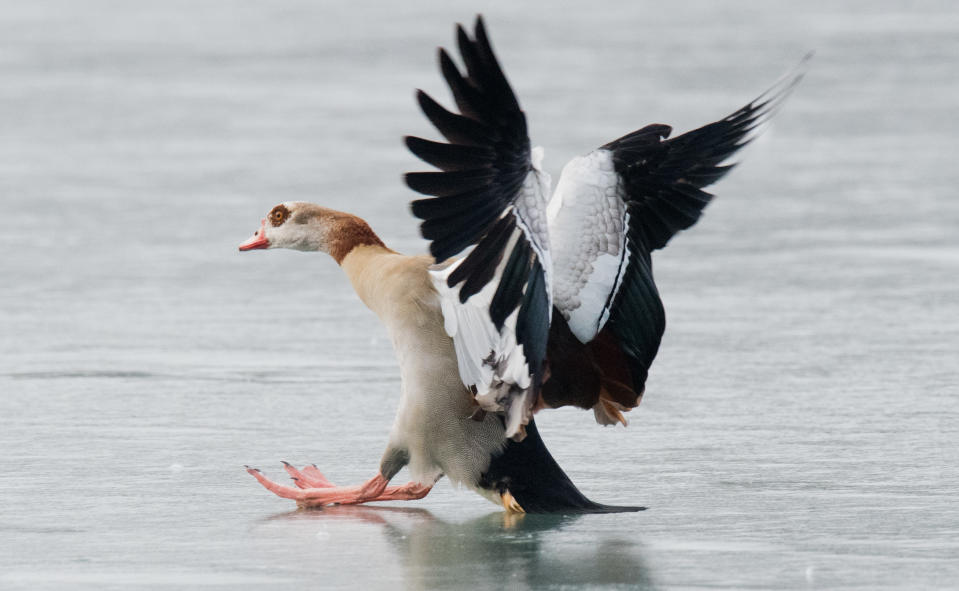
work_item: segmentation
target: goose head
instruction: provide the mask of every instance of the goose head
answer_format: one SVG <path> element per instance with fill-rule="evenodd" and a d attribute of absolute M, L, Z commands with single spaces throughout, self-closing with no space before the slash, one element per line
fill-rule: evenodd
<path fill-rule="evenodd" d="M 365 244 L 384 245 L 365 221 L 354 215 L 305 202 L 285 202 L 275 206 L 261 222 L 260 227 L 253 236 L 239 245 L 239 251 L 260 249 L 283 248 L 304 251 L 316 251 L 328 253 L 339 263 L 354 247 Z"/>

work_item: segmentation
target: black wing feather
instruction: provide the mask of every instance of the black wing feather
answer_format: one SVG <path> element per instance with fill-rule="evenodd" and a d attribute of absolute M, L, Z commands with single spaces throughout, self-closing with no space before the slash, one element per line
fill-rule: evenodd
<path fill-rule="evenodd" d="M 457 107 L 464 116 L 481 121 L 490 119 L 491 110 L 480 90 L 465 80 L 457 67 L 444 49 L 439 49 L 439 58 L 441 71 L 450 89 Z"/>
<path fill-rule="evenodd" d="M 505 320 L 519 303 L 523 295 L 523 289 L 530 270 L 530 263 L 534 256 L 532 249 L 522 241 L 517 241 L 507 262 L 490 306 L 490 312 L 491 318 L 497 330 L 502 330 Z"/>
<path fill-rule="evenodd" d="M 467 170 L 491 166 L 497 156 L 491 148 L 463 145 L 459 145 L 435 142 L 416 137 L 407 136 L 404 141 L 411 152 L 424 161 L 444 171 L 452 171 Z"/>
<path fill-rule="evenodd" d="M 421 109 L 449 144 L 409 137 L 405 140 L 411 152 L 441 171 L 408 173 L 405 178 L 409 188 L 436 198 L 413 201 L 412 212 L 424 221 L 420 228 L 423 236 L 431 241 L 430 251 L 437 260 L 444 260 L 472 246 L 476 246 L 447 277 L 448 287 L 459 287 L 459 298 L 463 303 L 499 277 L 490 305 L 490 321 L 502 332 L 506 320 L 518 307 L 516 339 L 525 356 L 535 390 L 541 381 L 550 319 L 550 295 L 539 253 L 545 253 L 546 244 L 523 216 L 527 205 L 521 200 L 526 180 L 533 171 L 526 118 L 492 50 L 481 16 L 477 18 L 472 38 L 461 25 L 456 28 L 456 42 L 466 71 L 461 70 L 445 50 L 438 50 L 439 67 L 460 113 L 451 113 L 422 91 L 417 94 Z M 536 397 L 526 397 L 530 404 Z"/>
<path fill-rule="evenodd" d="M 492 202 L 488 190 L 484 189 L 470 191 L 446 197 L 419 199 L 411 202 L 411 209 L 415 216 L 424 220 L 445 217 L 461 217 L 465 215 L 474 213 L 476 209 Z"/>
<path fill-rule="evenodd" d="M 457 212 L 447 215 L 428 218 L 420 226 L 423 237 L 429 240 L 435 240 L 461 234 L 468 232 L 474 227 L 479 231 L 485 234 L 488 228 L 485 218 L 489 213 L 497 213 L 500 208 L 499 204 L 492 200 L 488 200 L 478 204 L 470 211 L 464 214 Z M 439 262 L 445 259 L 436 258 Z M 460 251 L 455 251 L 451 257 Z"/>
<path fill-rule="evenodd" d="M 474 119 L 449 112 L 422 90 L 417 90 L 417 98 L 421 109 L 430 121 L 445 138 L 453 144 L 458 144 L 474 146 L 487 146 L 495 142 L 496 137 L 493 131 L 483 124 Z"/>
<path fill-rule="evenodd" d="M 492 51 L 482 18 L 478 16 L 472 40 L 462 26 L 457 26 L 457 44 L 466 68 L 465 77 L 447 52 L 441 49 L 438 54 L 441 70 L 461 114 L 451 113 L 422 91 L 418 91 L 418 100 L 425 115 L 450 143 L 446 144 L 408 137 L 405 142 L 413 153 L 443 171 L 408 173 L 405 178 L 409 187 L 418 192 L 439 197 L 434 200 L 418 200 L 413 203 L 413 214 L 425 220 L 422 229 L 424 237 L 434 240 L 430 250 L 436 257 L 451 256 L 472 245 L 478 246 L 449 278 L 450 287 L 468 281 L 467 293 L 471 296 L 492 280 L 497 265 L 502 261 L 509 234 L 498 235 L 496 240 L 483 241 L 520 192 L 527 176 L 532 169 L 526 119 L 510 86 Z M 497 300 L 500 305 L 515 301 L 513 297 L 502 296 Z M 483 251 L 494 247 L 500 251 L 494 257 Z M 462 206 L 455 201 L 458 193 L 464 196 Z"/>
<path fill-rule="evenodd" d="M 413 190 L 423 194 L 444 197 L 460 193 L 484 188 L 489 186 L 496 176 L 495 171 L 487 168 L 480 169 L 448 171 L 444 172 L 411 172 L 406 174 L 406 183 Z"/>
<path fill-rule="evenodd" d="M 693 225 L 714 195 L 702 190 L 724 176 L 735 166 L 722 164 L 753 139 L 758 126 L 768 120 L 802 78 L 801 72 L 784 79 L 758 98 L 723 119 L 670 139 L 671 127 L 660 124 L 650 125 L 606 144 L 602 148 L 612 152 L 614 166 L 622 181 L 628 203 L 640 205 L 630 223 L 645 226 L 649 249 L 664 247 L 676 233 Z"/>
<path fill-rule="evenodd" d="M 527 286 L 523 296 L 517 321 L 516 334 L 517 342 L 522 345 L 525 356 L 530 367 L 537 368 L 541 367 L 545 359 L 549 330 L 550 312 L 549 297 L 545 280 L 545 276 L 538 260 L 533 260 L 527 280 Z M 541 372 L 536 372 L 533 379 L 539 379 Z"/>
<path fill-rule="evenodd" d="M 478 292 L 493 278 L 495 270 L 503 256 L 503 252 L 510 237 L 516 228 L 515 221 L 509 216 L 505 216 L 495 223 L 477 245 L 476 250 L 476 256 L 467 257 L 450 275 L 448 281 L 454 285 L 464 282 L 459 295 L 460 301 L 465 303 L 467 299 Z"/>
<path fill-rule="evenodd" d="M 754 138 L 758 127 L 769 119 L 801 79 L 803 61 L 798 72 L 784 78 L 763 95 L 725 118 L 670 139 L 671 127 L 660 124 L 649 125 L 607 144 L 602 148 L 612 152 L 613 165 L 620 178 L 629 216 L 627 239 L 629 259 L 617 293 L 610 295 L 608 324 L 613 330 L 628 358 L 635 391 L 642 393 L 651 363 L 657 354 L 665 327 L 665 312 L 652 273 L 651 252 L 666 245 L 675 234 L 694 225 L 714 196 L 703 189 L 724 177 L 735 165 L 725 163 L 739 150 Z"/>

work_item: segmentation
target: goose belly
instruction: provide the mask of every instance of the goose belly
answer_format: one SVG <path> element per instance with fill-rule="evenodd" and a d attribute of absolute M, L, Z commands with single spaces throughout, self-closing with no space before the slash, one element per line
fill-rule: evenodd
<path fill-rule="evenodd" d="M 502 421 L 496 415 L 488 414 L 480 420 L 472 418 L 477 408 L 459 376 L 452 340 L 444 333 L 440 335 L 433 334 L 412 343 L 416 355 L 404 355 L 398 350 L 402 372 L 402 397 L 390 438 L 391 447 L 405 449 L 409 457 L 409 468 L 412 480 L 429 485 L 444 474 L 454 482 L 475 486 L 481 475 L 488 468 L 492 454 L 502 450 L 506 444 Z"/>

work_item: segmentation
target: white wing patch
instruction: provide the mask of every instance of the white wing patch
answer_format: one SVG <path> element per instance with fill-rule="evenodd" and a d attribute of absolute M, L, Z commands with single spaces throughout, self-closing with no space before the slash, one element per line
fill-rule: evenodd
<path fill-rule="evenodd" d="M 447 282 L 448 275 L 461 263 L 462 259 L 450 265 L 431 269 L 430 276 L 439 295 L 446 333 L 453 339 L 460 376 L 465 386 L 473 392 L 477 403 L 486 411 L 506 413 L 506 435 L 513 438 L 528 421 L 528 397 L 532 395 L 530 371 L 522 347 L 516 342 L 516 325 L 519 309 L 514 310 L 506 319 L 502 332 L 498 331 L 490 318 L 489 309 L 499 281 L 492 281 L 462 304 L 459 299 L 460 285 L 451 289 Z M 517 230 L 508 245 L 507 252 L 519 235 Z M 495 275 L 500 276 L 506 261 L 502 261 Z"/>
<path fill-rule="evenodd" d="M 608 307 L 617 290 L 628 261 L 626 242 L 628 216 L 619 178 L 614 169 L 611 151 L 600 149 L 572 160 L 564 167 L 548 209 L 549 229 L 554 270 L 554 303 L 568 321 L 571 331 L 584 343 L 594 338 L 609 317 Z"/>
<path fill-rule="evenodd" d="M 505 209 L 502 216 L 514 216 L 516 228 L 508 240 L 492 278 L 483 288 L 464 302 L 460 302 L 460 290 L 465 283 L 449 288 L 448 277 L 465 259 L 443 266 L 436 266 L 430 270 L 431 279 L 440 297 L 445 331 L 453 340 L 460 376 L 465 386 L 473 392 L 477 403 L 486 411 L 506 413 L 506 435 L 520 440 L 525 434 L 524 427 L 531 417 L 532 397 L 537 395 L 532 386 L 532 371 L 523 350 L 516 337 L 517 322 L 521 307 L 517 306 L 506 318 L 501 331 L 497 330 L 490 316 L 491 305 L 513 248 L 519 240 L 525 240 L 533 250 L 543 270 L 547 296 L 550 302 L 547 309 L 551 309 L 552 267 L 546 206 L 550 177 L 538 168 L 542 158 L 542 148 L 535 148 L 532 155 L 532 167 L 512 205 Z"/>

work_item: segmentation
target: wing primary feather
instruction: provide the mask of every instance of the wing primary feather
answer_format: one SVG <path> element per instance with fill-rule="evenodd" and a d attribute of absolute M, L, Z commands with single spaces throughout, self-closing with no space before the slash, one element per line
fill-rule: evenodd
<path fill-rule="evenodd" d="M 437 218 L 447 218 L 463 216 L 475 219 L 484 207 L 499 208 L 499 204 L 486 187 L 479 189 L 445 197 L 427 198 L 411 201 L 411 211 L 416 217 L 426 220 Z"/>
<path fill-rule="evenodd" d="M 467 215 L 458 214 L 442 217 L 436 217 L 428 219 L 421 225 L 421 232 L 424 238 L 431 240 L 444 239 L 463 234 L 482 236 L 496 220 L 495 216 L 502 206 L 495 199 L 490 199 L 484 203 L 480 204 Z M 472 234 L 474 229 L 480 234 Z"/>
<path fill-rule="evenodd" d="M 444 197 L 478 189 L 488 186 L 491 180 L 495 178 L 496 173 L 488 167 L 479 169 L 451 171 L 445 172 L 414 172 L 406 173 L 405 178 L 407 185 L 412 189 L 422 194 Z"/>
<path fill-rule="evenodd" d="M 678 231 L 688 228 L 699 219 L 701 212 L 697 212 L 693 216 L 689 212 L 673 206 L 672 198 L 662 198 L 655 201 L 655 207 L 650 207 L 648 213 L 652 218 L 648 221 L 656 220 L 658 226 L 663 228 L 667 239 Z"/>
<path fill-rule="evenodd" d="M 412 136 L 408 136 L 404 139 L 408 149 L 420 159 L 444 171 L 456 171 L 482 168 L 490 166 L 496 158 L 496 154 L 491 148 L 435 142 Z"/>
<path fill-rule="evenodd" d="M 668 138 L 672 130 L 671 126 L 663 124 L 651 124 L 625 135 L 602 146 L 602 149 L 610 150 L 614 152 L 626 150 L 631 151 L 638 148 L 645 150 L 650 146 L 660 144 L 662 139 Z"/>
<path fill-rule="evenodd" d="M 701 189 L 700 187 L 687 183 L 678 183 L 673 187 L 676 192 L 684 197 L 689 199 L 697 204 L 700 210 L 710 203 L 710 202 L 714 196 L 710 193 Z"/>
<path fill-rule="evenodd" d="M 675 193 L 670 195 L 668 199 L 662 199 L 659 204 L 664 209 L 669 209 L 675 211 L 682 216 L 684 223 L 691 225 L 701 217 L 705 203 L 701 200 L 692 198 L 686 195 L 686 193 L 677 189 Z M 677 183 L 678 187 L 687 183 Z M 702 192 L 708 195 L 708 193 Z"/>
<path fill-rule="evenodd" d="M 450 89 L 456 104 L 463 115 L 481 121 L 488 119 L 487 113 L 488 109 L 484 107 L 484 98 L 480 91 L 463 78 L 459 70 L 447 52 L 442 47 L 439 51 L 439 59 L 441 71 Z"/>
<path fill-rule="evenodd" d="M 479 238 L 486 231 L 486 227 L 480 226 L 473 224 L 465 224 L 463 228 L 458 231 L 449 232 L 435 238 L 428 238 L 425 231 L 422 232 L 424 238 L 431 239 L 430 252 L 436 261 L 443 261 L 456 255 L 469 246 L 475 243 Z M 422 228 L 429 222 L 425 222 L 421 227 Z"/>
<path fill-rule="evenodd" d="M 465 66 L 467 71 L 467 76 L 475 85 L 482 86 L 482 70 L 483 66 L 477 53 L 475 43 L 469 37 L 465 30 L 461 25 L 457 25 L 457 44 Z"/>
<path fill-rule="evenodd" d="M 504 270 L 498 286 L 490 305 L 490 313 L 492 321 L 498 330 L 502 330 L 505 320 L 513 311 L 519 303 L 523 295 L 523 287 L 529 272 L 530 259 L 532 251 L 526 240 L 517 240 L 513 248 Z"/>
<path fill-rule="evenodd" d="M 684 174 L 681 180 L 685 181 L 697 187 L 706 187 L 716 182 L 728 174 L 735 166 L 735 163 L 730 165 L 706 167 L 698 168 Z"/>
<path fill-rule="evenodd" d="M 501 108 L 511 111 L 519 111 L 520 107 L 514 93 L 503 72 L 494 53 L 485 28 L 485 24 L 481 15 L 477 15 L 474 31 L 477 53 L 484 66 L 483 70 L 491 86 L 490 90 L 496 92 L 494 98 Z"/>
<path fill-rule="evenodd" d="M 417 99 L 424 114 L 443 136 L 453 144 L 464 144 L 474 146 L 487 146 L 496 141 L 495 132 L 479 121 L 450 112 L 443 107 L 422 90 L 417 90 Z"/>
<path fill-rule="evenodd" d="M 515 223 L 510 216 L 504 216 L 494 224 L 470 254 L 450 275 L 448 279 L 448 286 L 453 287 L 462 281 L 466 283 L 461 287 L 459 297 L 461 302 L 465 302 L 468 298 L 477 293 L 493 278 L 497 266 L 502 258 L 503 251 L 515 227 Z"/>

